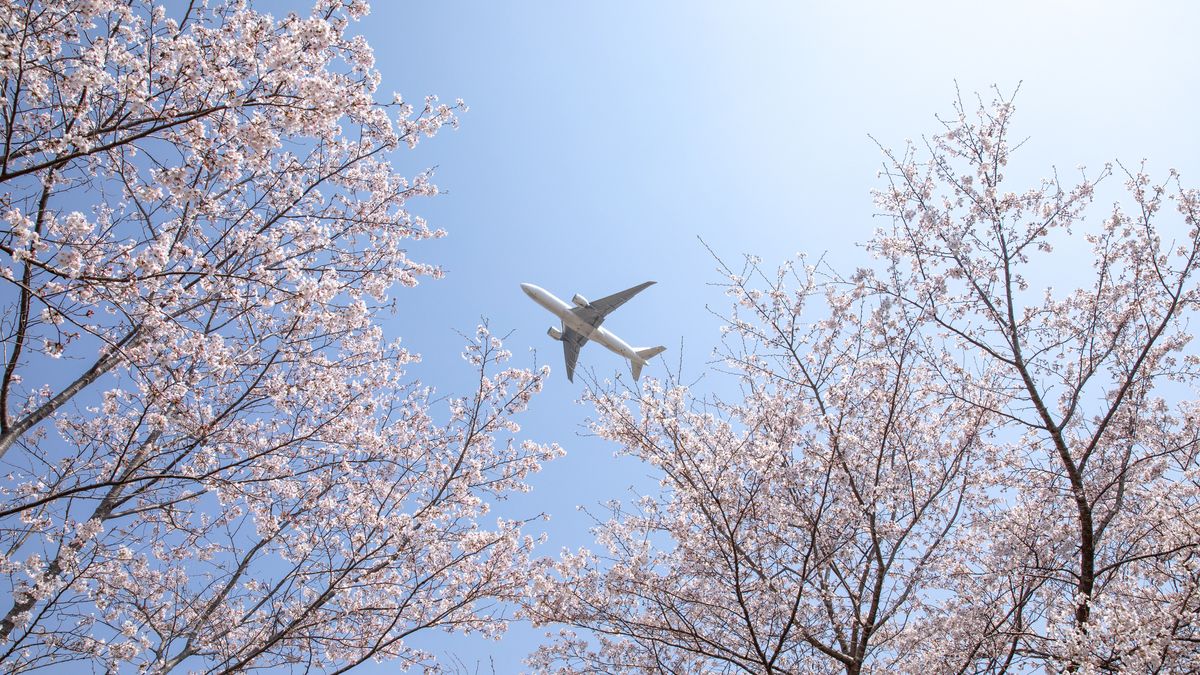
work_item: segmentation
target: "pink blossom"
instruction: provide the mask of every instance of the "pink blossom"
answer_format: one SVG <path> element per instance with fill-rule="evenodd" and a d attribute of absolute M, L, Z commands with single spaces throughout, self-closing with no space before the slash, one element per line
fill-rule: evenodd
<path fill-rule="evenodd" d="M 311 15 L 273 18 L 234 0 L 163 9 L 143 0 L 0 2 L 0 56 L 11 126 L 0 160 L 4 236 L 0 249 L 15 327 L 0 380 L 0 453 L 14 470 L 0 482 L 8 605 L 0 609 L 0 670 L 31 671 L 50 661 L 88 660 L 94 670 L 257 669 L 300 663 L 335 670 L 377 657 L 433 666 L 432 657 L 408 645 L 407 634 L 436 627 L 498 635 L 507 623 L 497 607 L 524 594 L 533 543 L 514 522 L 485 519 L 490 501 L 527 488 L 526 477 L 561 450 L 513 439 L 519 416 L 547 374 L 504 365 L 509 356 L 484 327 L 467 344 L 481 387 L 447 405 L 402 370 L 417 359 L 381 330 L 377 316 L 396 288 L 441 275 L 436 266 L 409 258 L 412 242 L 442 235 L 407 210 L 411 199 L 438 194 L 427 172 L 406 179 L 391 162 L 393 148 L 434 134 L 464 108 L 428 100 L 420 110 L 375 101 L 378 78 L 369 44 L 346 28 L 370 9 L 360 0 L 318 2 Z"/>

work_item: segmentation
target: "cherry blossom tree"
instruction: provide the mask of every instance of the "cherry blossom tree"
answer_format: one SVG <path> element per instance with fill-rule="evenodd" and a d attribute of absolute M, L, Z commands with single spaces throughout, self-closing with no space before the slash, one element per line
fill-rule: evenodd
<path fill-rule="evenodd" d="M 941 133 L 898 153 L 888 150 L 877 202 L 890 223 L 869 242 L 878 264 L 846 278 L 796 263 L 764 276 L 753 259 L 745 272 L 725 270 L 736 305 L 728 325 L 726 361 L 742 388 L 737 401 L 708 400 L 678 384 L 649 382 L 638 392 L 597 386 L 595 431 L 656 469 L 663 491 L 613 506 L 596 524 L 597 549 L 568 552 L 537 582 L 541 592 L 528 611 L 541 623 L 561 625 L 559 636 L 529 658 L 539 672 L 941 672 L 1066 671 L 1192 672 L 1200 668 L 1200 413 L 1194 396 L 1200 360 L 1189 341 L 1200 287 L 1200 191 L 1184 188 L 1175 172 L 1156 183 L 1143 171 L 1108 167 L 1069 186 L 1054 176 L 1021 193 L 1004 187 L 1011 155 L 1012 97 L 1000 97 L 972 112 L 960 102 Z M 1097 219 L 1089 217 L 1098 189 L 1123 175 L 1126 197 Z"/>
<path fill-rule="evenodd" d="M 540 583 L 544 589 L 531 612 L 538 619 L 591 630 L 598 637 L 595 645 L 568 629 L 530 659 L 538 671 L 601 672 L 861 672 L 869 663 L 879 667 L 902 664 L 917 640 L 913 617 L 922 616 L 938 569 L 957 553 L 948 535 L 984 496 L 978 483 L 988 446 L 983 434 L 990 413 L 945 394 L 935 369 L 920 361 L 920 335 L 902 313 L 858 293 L 841 293 L 816 278 L 814 268 L 789 264 L 767 279 L 753 261 L 741 274 L 726 270 L 737 307 L 730 320 L 726 361 L 740 381 L 745 398 L 735 402 L 699 401 L 683 386 L 650 383 L 639 392 L 600 389 L 590 394 L 598 414 L 594 431 L 659 470 L 662 491 L 614 509 L 595 531 L 604 552 L 566 552 Z M 823 321 L 802 321 L 814 299 L 831 307 Z"/>
<path fill-rule="evenodd" d="M 320 0 L 309 15 L 272 18 L 237 0 L 175 4 L 172 13 L 145 0 L 23 0 L 0 4 L 3 134 L 0 161 L 3 374 L 0 378 L 0 576 L 0 670 L 17 673 L 78 659 L 95 669 L 228 672 L 276 666 L 343 671 L 371 658 L 397 658 L 401 666 L 434 665 L 408 638 L 432 626 L 496 636 L 504 627 L 502 605 L 523 595 L 532 543 L 517 521 L 486 521 L 490 501 L 526 488 L 524 478 L 560 450 L 514 440 L 516 416 L 540 387 L 546 373 L 506 367 L 507 352 L 484 327 L 468 338 L 464 357 L 478 375 L 474 393 L 444 400 L 403 373 L 417 357 L 384 336 L 378 319 L 388 307 L 404 312 L 388 292 L 441 272 L 406 255 L 408 243 L 441 235 L 405 208 L 409 199 L 438 193 L 427 172 L 407 179 L 392 166 L 389 153 L 453 123 L 463 104 L 376 102 L 378 78 L 369 46 L 347 28 L 369 10 L 362 0 Z"/>
<path fill-rule="evenodd" d="M 1183 186 L 1174 170 L 1157 183 L 1142 169 L 1106 168 L 1067 186 L 1056 176 L 1020 193 L 1006 189 L 1005 176 L 1013 149 L 1010 139 L 1012 98 L 1000 97 L 971 114 L 961 102 L 942 132 L 921 149 L 911 145 L 901 154 L 887 152 L 887 186 L 876 197 L 895 225 L 877 235 L 871 247 L 887 265 L 884 273 L 861 282 L 906 309 L 946 342 L 938 348 L 966 355 L 964 373 L 955 375 L 957 397 L 997 416 L 1009 438 L 998 473 L 1004 496 L 978 535 L 979 547 L 953 578 L 955 596 L 940 627 L 949 637 L 934 650 L 964 668 L 1024 665 L 1089 672 L 1116 670 L 1187 672 L 1200 668 L 1200 527 L 1200 472 L 1196 385 L 1200 360 L 1189 341 L 1200 288 L 1200 192 Z M 1122 176 L 1126 195 L 1099 222 L 1085 218 L 1102 180 Z M 1061 293 L 1049 287 L 1055 265 L 1076 288 Z M 969 375 L 990 373 L 987 395 Z"/>

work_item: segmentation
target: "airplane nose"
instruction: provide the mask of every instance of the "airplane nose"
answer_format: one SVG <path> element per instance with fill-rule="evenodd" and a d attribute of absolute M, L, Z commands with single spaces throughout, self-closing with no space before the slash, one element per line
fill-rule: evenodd
<path fill-rule="evenodd" d="M 527 283 L 521 283 L 520 286 L 523 292 L 528 295 L 533 296 L 533 291 L 534 285 Z"/>

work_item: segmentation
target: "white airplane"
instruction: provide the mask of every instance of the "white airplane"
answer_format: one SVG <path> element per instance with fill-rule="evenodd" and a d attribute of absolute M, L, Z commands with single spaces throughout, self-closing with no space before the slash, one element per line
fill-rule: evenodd
<path fill-rule="evenodd" d="M 648 359 L 664 351 L 666 347 L 633 348 L 611 332 L 601 326 L 607 315 L 641 291 L 656 282 L 650 281 L 592 302 L 577 293 L 572 299 L 574 306 L 568 304 L 544 289 L 529 283 L 521 283 L 521 289 L 536 302 L 561 319 L 563 328 L 550 327 L 547 332 L 550 337 L 563 343 L 568 380 L 573 382 L 573 374 L 580 348 L 589 340 L 593 340 L 629 360 L 633 377 L 636 381 Z"/>

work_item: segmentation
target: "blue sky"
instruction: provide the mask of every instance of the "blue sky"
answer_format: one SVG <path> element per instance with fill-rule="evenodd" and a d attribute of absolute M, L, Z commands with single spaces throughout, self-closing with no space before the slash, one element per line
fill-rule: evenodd
<path fill-rule="evenodd" d="M 437 164 L 436 182 L 447 194 L 410 205 L 450 237 L 413 247 L 414 258 L 444 264 L 448 277 L 399 294 L 399 312 L 386 327 L 426 359 L 414 373 L 445 392 L 466 391 L 470 372 L 458 358 L 464 332 L 487 316 L 494 330 L 506 334 L 517 365 L 548 363 L 555 372 L 524 420 L 524 434 L 539 441 L 559 441 L 569 453 L 537 476 L 533 493 L 502 506 L 503 514 L 551 513 L 549 552 L 588 543 L 587 520 L 574 508 L 625 495 L 628 485 L 646 480 L 643 467 L 612 457 L 613 446 L 580 435 L 589 410 L 576 403 L 584 385 L 565 381 L 560 347 L 544 334 L 552 318 L 519 291 L 519 282 L 534 282 L 566 299 L 576 292 L 595 298 L 650 279 L 660 282 L 613 315 L 605 325 L 636 346 L 667 345 L 666 360 L 691 380 L 705 372 L 721 322 L 706 309 L 725 310 L 714 262 L 697 238 L 732 263 L 743 253 L 759 254 L 769 269 L 798 251 L 821 256 L 842 271 L 869 263 L 860 245 L 878 225 L 869 196 L 882 156 L 869 134 L 890 147 L 939 130 L 934 114 L 951 114 L 956 83 L 966 97 L 996 85 L 1008 93 L 1019 84 L 1015 135 L 1029 138 L 1010 171 L 1015 190 L 1059 167 L 1069 177 L 1076 165 L 1147 159 L 1153 173 L 1180 168 L 1186 184 L 1200 184 L 1200 134 L 1197 130 L 1200 6 L 1193 3 L 1041 2 L 800 3 L 796 2 L 377 2 L 359 29 L 373 45 L 384 80 L 381 95 L 398 90 L 414 101 L 429 93 L 469 103 L 461 126 L 394 158 L 409 174 Z M 494 657 L 497 673 L 515 672 L 540 633 L 518 625 L 501 644 L 434 636 L 420 641 L 471 666 Z M 579 365 L 602 379 L 629 373 L 618 357 L 592 344 L 583 351 Z M 711 375 L 696 385 L 700 391 L 718 390 L 728 384 Z M 663 363 L 653 363 L 647 375 L 663 375 Z M 1077 263 L 1066 256 L 1059 267 L 1068 271 Z M 385 663 L 366 672 L 392 672 Z"/>

